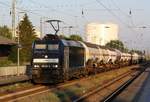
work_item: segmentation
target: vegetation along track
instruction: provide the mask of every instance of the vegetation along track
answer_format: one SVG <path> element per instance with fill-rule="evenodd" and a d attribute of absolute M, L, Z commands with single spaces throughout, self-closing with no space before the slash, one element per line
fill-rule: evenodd
<path fill-rule="evenodd" d="M 137 69 L 130 70 L 120 75 L 114 79 L 109 81 L 109 82 L 106 83 L 102 86 L 100 86 L 93 90 L 74 100 L 72 101 L 75 102 L 85 102 L 83 101 L 88 102 L 108 102 L 110 101 L 117 95 L 126 87 L 135 79 L 144 71 L 148 64 L 147 63 L 142 65 L 141 66 L 141 67 Z"/>
<path fill-rule="evenodd" d="M 48 86 L 44 85 L 35 85 L 31 87 L 30 86 L 27 90 L 27 88 L 22 88 L 24 89 L 16 91 L 5 93 L 7 94 L 0 94 L 0 102 L 7 102 L 11 101 L 9 102 L 20 100 L 23 98 L 34 95 L 50 91 L 56 89 L 54 88 L 59 88 L 68 86 L 75 83 L 75 81 L 69 81 L 65 83 L 61 83 L 57 85 L 52 85 Z"/>

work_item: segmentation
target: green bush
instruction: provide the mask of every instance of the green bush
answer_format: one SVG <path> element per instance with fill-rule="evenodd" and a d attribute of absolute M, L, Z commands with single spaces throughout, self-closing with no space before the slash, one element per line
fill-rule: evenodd
<path fill-rule="evenodd" d="M 17 63 L 17 46 L 13 46 L 11 49 L 10 55 L 8 56 L 8 60 L 10 60 L 14 63 Z"/>
<path fill-rule="evenodd" d="M 7 59 L 1 59 L 0 62 L 0 67 L 5 67 L 13 64 L 12 61 L 11 61 Z"/>

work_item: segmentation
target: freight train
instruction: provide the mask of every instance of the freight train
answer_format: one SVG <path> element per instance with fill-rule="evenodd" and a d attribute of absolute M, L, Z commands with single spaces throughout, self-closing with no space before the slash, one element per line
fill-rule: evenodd
<path fill-rule="evenodd" d="M 33 43 L 32 50 L 32 58 L 31 62 L 32 70 L 32 78 L 33 82 L 38 83 L 57 83 L 74 78 L 78 78 L 89 75 L 95 73 L 93 74 L 100 72 L 125 66 L 132 64 L 136 64 L 143 61 L 144 57 L 144 55 L 140 55 L 136 53 L 125 53 L 120 51 L 116 49 L 109 48 L 86 42 L 77 41 L 61 39 L 56 35 L 47 35 L 42 39 L 37 40 Z"/>

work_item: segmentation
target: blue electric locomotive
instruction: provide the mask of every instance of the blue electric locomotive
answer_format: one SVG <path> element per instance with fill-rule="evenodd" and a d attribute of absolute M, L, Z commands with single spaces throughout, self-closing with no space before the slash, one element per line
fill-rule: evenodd
<path fill-rule="evenodd" d="M 72 78 L 75 76 L 79 76 L 85 73 L 84 53 L 84 48 L 80 43 L 75 41 L 71 41 L 59 39 L 60 38 L 56 35 L 47 35 L 44 39 L 40 40 L 36 40 L 33 44 L 32 61 L 31 60 L 32 70 L 32 78 L 34 82 L 39 83 L 55 83 L 60 82 L 66 80 L 70 79 L 68 78 Z"/>

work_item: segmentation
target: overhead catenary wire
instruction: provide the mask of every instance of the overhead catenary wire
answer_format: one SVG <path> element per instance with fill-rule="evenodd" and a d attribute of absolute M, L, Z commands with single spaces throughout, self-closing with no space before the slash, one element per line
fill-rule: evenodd
<path fill-rule="evenodd" d="M 134 21 L 133 21 L 133 12 L 132 12 L 131 8 L 129 10 L 128 14 L 127 14 L 121 10 L 119 6 L 119 7 L 116 5 L 116 3 L 114 2 L 114 0 L 111 0 L 112 3 L 113 3 L 113 5 L 120 10 L 119 10 L 123 15 L 130 19 L 129 19 L 131 23 L 130 23 L 131 25 L 130 25 L 131 30 L 133 28 L 137 25 L 134 23 Z M 141 35 L 140 33 L 137 32 L 137 31 L 135 31 L 138 35 Z M 143 40 L 141 39 L 141 36 L 139 37 L 139 40 Z M 137 39 L 138 39 L 138 36 L 137 36 Z M 137 42 L 137 43 L 139 43 Z M 137 40 L 138 41 L 138 40 Z"/>
<path fill-rule="evenodd" d="M 40 5 L 40 7 L 44 7 L 44 8 L 53 10 L 53 12 L 56 12 L 67 15 L 70 17 L 72 17 L 76 19 L 74 20 L 75 22 L 76 27 L 78 27 L 77 20 L 77 18 L 79 18 L 79 16 L 73 15 L 69 13 L 68 13 L 58 10 L 55 9 L 46 5 L 41 5 L 40 3 L 36 2 L 33 0 L 31 0 L 32 3 Z M 90 22 L 89 21 L 85 15 L 84 10 L 82 8 L 80 15 L 81 13 L 81 18 L 79 19 L 82 19 L 83 18 L 86 22 Z M 91 2 L 88 2 L 89 5 Z M 71 18 L 70 19 L 73 21 Z M 66 24 L 67 24 L 67 23 L 66 22 Z"/>
<path fill-rule="evenodd" d="M 52 10 L 52 12 L 55 12 L 57 13 L 60 14 L 60 13 L 66 16 L 70 16 L 67 18 L 74 22 L 74 21 L 77 22 L 77 16 L 60 10 L 55 9 L 56 8 L 51 7 L 44 4 L 39 3 L 34 1 L 34 0 L 30 0 L 30 2 L 32 2 L 33 4 L 36 4 L 40 6 L 40 10 L 43 7 L 43 8 L 48 9 L 48 10 L 51 9 Z M 62 23 L 66 25 L 66 24 L 69 25 L 68 23 L 65 22 Z M 48 17 L 44 17 L 44 18 L 48 18 Z M 71 19 L 74 18 L 75 20 Z M 61 20 L 62 20 L 62 17 Z M 49 17 L 50 18 L 50 17 Z M 71 17 L 71 18 L 70 18 Z M 76 23 L 75 23 L 76 24 Z"/>
<path fill-rule="evenodd" d="M 113 16 L 123 24 L 128 27 L 129 27 L 126 23 L 119 18 L 116 14 L 111 11 L 111 9 L 110 9 L 104 5 L 101 1 L 97 0 L 96 1 L 99 5 L 103 7 Z"/>
<path fill-rule="evenodd" d="M 26 12 L 34 14 L 38 16 L 42 16 L 38 13 L 36 13 L 32 11 L 23 9 L 18 7 L 16 7 L 16 10 Z M 11 8 L 11 5 L 5 3 L 0 1 L 0 5 L 1 4 L 9 8 Z M 10 13 L 11 15 L 11 12 Z"/>
<path fill-rule="evenodd" d="M 118 20 L 119 20 L 120 24 L 121 23 L 131 31 L 134 33 L 139 34 L 137 35 L 141 34 L 139 33 L 133 29 L 127 24 L 119 17 L 106 6 L 101 2 L 101 1 L 97 0 L 96 1 L 99 5 L 103 7 L 113 16 Z M 134 43 L 133 41 L 132 43 Z M 133 47 L 133 46 L 132 45 L 132 47 Z"/>
<path fill-rule="evenodd" d="M 128 14 L 126 13 L 122 10 L 121 9 L 116 3 L 114 0 L 110 0 L 115 7 L 120 11 L 120 13 L 129 19 L 130 19 L 131 25 L 131 26 L 135 26 L 134 22 L 133 21 L 132 14 L 132 10 L 130 8 Z"/>
<path fill-rule="evenodd" d="M 121 23 L 126 27 L 129 29 L 131 29 L 129 30 L 135 33 L 139 33 L 134 30 L 126 23 L 119 17 L 113 12 L 110 10 L 112 9 L 110 9 L 101 2 L 102 1 L 96 0 L 96 1 L 99 5 L 103 7 L 113 16 Z"/>
<path fill-rule="evenodd" d="M 43 5 L 39 3 L 34 1 L 35 0 L 30 0 L 31 3 L 32 1 L 32 3 L 40 5 L 40 7 L 43 7 L 47 9 L 51 9 L 53 12 L 57 12 L 62 14 L 67 15 L 71 17 L 75 17 L 76 16 L 69 13 L 67 13 L 63 11 L 55 9 L 46 5 Z"/>

